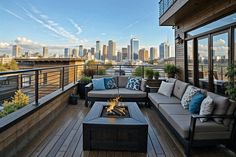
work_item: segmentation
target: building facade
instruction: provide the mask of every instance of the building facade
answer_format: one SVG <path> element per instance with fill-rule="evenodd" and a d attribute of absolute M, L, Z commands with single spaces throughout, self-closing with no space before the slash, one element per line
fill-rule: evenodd
<path fill-rule="evenodd" d="M 164 42 L 160 44 L 159 49 L 159 58 L 161 59 L 165 59 L 170 57 L 170 45 L 166 42 Z"/>
<path fill-rule="evenodd" d="M 116 60 L 116 43 L 114 41 L 110 40 L 108 42 L 108 50 L 107 54 L 109 54 L 107 56 L 108 60 Z"/>
<path fill-rule="evenodd" d="M 64 58 L 69 58 L 70 56 L 70 48 L 65 48 L 64 51 Z"/>
<path fill-rule="evenodd" d="M 43 47 L 43 58 L 48 58 L 48 47 Z"/>
<path fill-rule="evenodd" d="M 139 46 L 139 40 L 136 38 L 132 38 L 130 42 L 131 46 L 131 60 L 138 60 Z"/>
<path fill-rule="evenodd" d="M 157 58 L 157 49 L 158 48 L 152 47 L 150 49 L 150 60 L 158 59 Z"/>
<path fill-rule="evenodd" d="M 122 48 L 122 60 L 127 60 L 128 58 L 128 49 L 126 48 Z"/>
<path fill-rule="evenodd" d="M 83 51 L 83 45 L 79 45 L 79 56 L 82 57 L 84 56 Z"/>
<path fill-rule="evenodd" d="M 18 45 L 13 45 L 12 50 L 12 57 L 16 58 L 21 57 L 21 47 Z"/>
<path fill-rule="evenodd" d="M 104 60 L 108 59 L 107 58 L 107 45 L 103 45 L 103 49 L 102 54 L 103 54 L 101 59 Z"/>
<path fill-rule="evenodd" d="M 96 49 L 95 58 L 96 60 L 100 60 L 101 58 L 100 59 L 101 55 L 101 45 L 100 41 L 96 41 Z"/>

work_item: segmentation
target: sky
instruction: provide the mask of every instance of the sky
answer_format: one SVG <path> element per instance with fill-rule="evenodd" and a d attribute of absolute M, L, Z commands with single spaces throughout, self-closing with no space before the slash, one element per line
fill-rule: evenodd
<path fill-rule="evenodd" d="M 0 17 L 1 21 L 0 26 L 0 53 L 9 52 L 11 55 L 12 45 L 17 44 L 21 45 L 25 51 L 42 51 L 42 46 L 49 46 L 49 52 L 63 53 L 63 48 L 68 47 L 72 48 L 81 45 L 88 48 L 91 47 L 95 47 L 96 40 L 100 40 L 102 44 L 107 44 L 109 40 L 114 40 L 117 44 L 117 51 L 129 44 L 132 37 L 137 37 L 140 41 L 140 48 L 158 47 L 161 42 L 169 41 L 173 48 L 174 42 L 174 32 L 171 27 L 159 27 L 158 0 L 0 0 Z"/>

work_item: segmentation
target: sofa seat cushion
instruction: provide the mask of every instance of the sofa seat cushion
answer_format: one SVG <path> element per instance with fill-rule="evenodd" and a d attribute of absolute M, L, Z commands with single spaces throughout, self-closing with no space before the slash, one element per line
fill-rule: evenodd
<path fill-rule="evenodd" d="M 148 97 L 153 104 L 158 108 L 159 108 L 159 104 L 180 104 L 180 100 L 177 98 L 173 96 L 170 97 L 162 95 L 163 94 L 155 93 L 148 93 Z"/>
<path fill-rule="evenodd" d="M 197 140 L 204 139 L 229 139 L 230 137 L 230 133 L 229 128 L 223 125 L 224 124 L 219 124 L 213 121 L 208 121 L 204 123 L 200 123 L 199 118 L 196 123 L 194 139 L 199 139 Z M 191 115 L 169 115 L 169 122 L 183 138 L 188 138 L 189 134 L 190 120 L 191 122 Z"/>
<path fill-rule="evenodd" d="M 146 96 L 146 92 L 144 92 L 140 90 L 133 90 L 125 88 L 119 88 L 119 94 L 121 97 L 122 98 L 145 98 Z"/>
<path fill-rule="evenodd" d="M 118 96 L 118 89 L 108 89 L 104 90 L 98 90 L 100 91 L 93 90 L 88 92 L 88 97 L 104 98 L 112 98 Z"/>
<path fill-rule="evenodd" d="M 180 80 L 176 80 L 173 92 L 173 95 L 178 98 L 181 99 L 186 89 L 189 84 L 181 81 Z"/>

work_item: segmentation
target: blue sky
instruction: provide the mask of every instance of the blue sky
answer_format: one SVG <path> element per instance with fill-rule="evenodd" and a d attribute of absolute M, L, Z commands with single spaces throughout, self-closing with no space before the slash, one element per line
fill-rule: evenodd
<path fill-rule="evenodd" d="M 0 52 L 8 51 L 6 49 L 11 49 L 11 45 L 17 43 L 23 45 L 24 49 L 34 50 L 41 49 L 42 46 L 48 46 L 52 49 L 59 49 L 63 47 L 74 47 L 81 44 L 87 47 L 95 47 L 95 41 L 100 40 L 105 45 L 111 39 L 117 42 L 117 47 L 118 51 L 120 48 L 129 44 L 131 37 L 137 37 L 140 41 L 140 48 L 144 47 L 148 48 L 152 46 L 158 47 L 161 42 L 169 40 L 172 45 L 174 41 L 173 30 L 169 27 L 162 27 L 158 26 L 158 0 L 75 0 L 0 0 L 0 17 L 1 21 L 0 28 Z"/>

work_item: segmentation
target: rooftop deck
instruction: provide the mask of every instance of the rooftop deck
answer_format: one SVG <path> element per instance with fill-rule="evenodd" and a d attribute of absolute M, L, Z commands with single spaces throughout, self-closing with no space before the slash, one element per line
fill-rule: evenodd
<path fill-rule="evenodd" d="M 148 147 L 148 151 L 146 154 L 142 153 L 128 152 L 98 151 L 83 151 L 82 144 L 82 122 L 87 113 L 91 109 L 84 107 L 84 101 L 79 100 L 78 105 L 70 105 L 65 108 L 59 115 L 44 131 L 39 133 L 17 156 L 21 157 L 32 156 L 43 156 L 41 157 L 50 156 L 64 157 L 77 156 L 75 157 L 82 156 L 110 157 L 114 156 L 117 157 L 121 156 L 125 157 L 134 156 L 146 156 L 153 157 L 157 156 L 164 157 L 162 156 L 171 157 L 179 157 L 183 156 L 183 148 L 178 142 L 165 127 L 162 122 L 158 120 L 159 118 L 155 111 L 151 108 L 146 108 L 142 107 L 141 109 L 149 125 Z M 193 151 L 193 157 L 211 157 L 234 156 L 236 155 L 222 147 L 214 148 L 216 147 L 209 148 L 195 148 Z"/>

